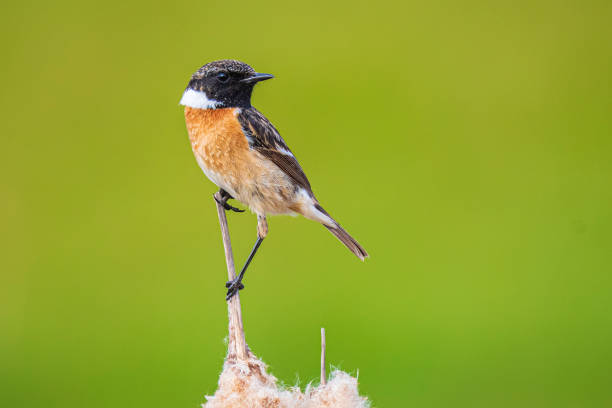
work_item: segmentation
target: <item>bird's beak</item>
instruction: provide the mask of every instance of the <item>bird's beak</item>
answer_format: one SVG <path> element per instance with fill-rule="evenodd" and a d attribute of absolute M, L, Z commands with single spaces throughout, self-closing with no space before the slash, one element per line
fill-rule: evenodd
<path fill-rule="evenodd" d="M 246 83 L 257 83 L 257 82 L 274 78 L 274 76 L 270 74 L 262 73 L 257 73 L 252 76 L 244 79 L 239 82 Z"/>

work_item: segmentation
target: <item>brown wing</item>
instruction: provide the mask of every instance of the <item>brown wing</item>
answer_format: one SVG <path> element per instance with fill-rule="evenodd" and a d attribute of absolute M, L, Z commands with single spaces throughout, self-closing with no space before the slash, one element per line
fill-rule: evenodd
<path fill-rule="evenodd" d="M 312 193 L 310 184 L 295 157 L 284 154 L 274 150 L 266 149 L 255 149 L 273 162 L 297 184 L 308 191 L 310 193 Z"/>
<path fill-rule="evenodd" d="M 238 116 L 238 120 L 247 139 L 251 148 L 257 151 L 270 160 L 275 164 L 297 184 L 312 194 L 311 186 L 307 178 L 298 162 L 276 129 L 265 116 L 251 106 L 250 108 L 242 109 Z"/>

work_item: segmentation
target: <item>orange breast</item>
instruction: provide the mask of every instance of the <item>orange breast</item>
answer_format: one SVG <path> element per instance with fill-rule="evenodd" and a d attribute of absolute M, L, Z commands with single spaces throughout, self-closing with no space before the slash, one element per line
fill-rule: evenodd
<path fill-rule="evenodd" d="M 200 166 L 209 179 L 259 214 L 272 213 L 284 213 L 293 211 L 287 207 L 293 202 L 295 190 L 290 178 L 285 175 L 280 168 L 260 154 L 250 149 L 246 138 L 236 116 L 236 108 L 215 109 L 207 110 L 185 107 L 185 113 L 186 123 L 193 151 Z"/>
<path fill-rule="evenodd" d="M 197 109 L 186 107 L 185 112 L 186 123 L 193 151 L 208 169 L 217 173 L 230 174 L 239 171 L 240 164 L 249 149 L 248 142 L 236 117 L 236 108 L 216 109 Z"/>

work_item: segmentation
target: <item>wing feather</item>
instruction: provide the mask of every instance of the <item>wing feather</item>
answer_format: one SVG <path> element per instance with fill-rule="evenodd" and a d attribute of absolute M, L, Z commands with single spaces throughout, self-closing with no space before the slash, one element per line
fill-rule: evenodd
<path fill-rule="evenodd" d="M 270 122 L 267 118 L 253 107 L 242 109 L 238 116 L 239 121 L 251 148 L 257 151 L 276 165 L 299 186 L 303 188 L 312 195 L 311 185 L 297 160 L 277 130 Z"/>

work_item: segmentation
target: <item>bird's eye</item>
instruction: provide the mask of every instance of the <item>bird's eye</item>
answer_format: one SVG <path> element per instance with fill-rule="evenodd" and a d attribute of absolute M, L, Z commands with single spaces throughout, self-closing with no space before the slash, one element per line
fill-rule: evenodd
<path fill-rule="evenodd" d="M 219 72 L 217 75 L 217 80 L 221 82 L 227 82 L 229 78 L 229 75 L 225 72 Z"/>

